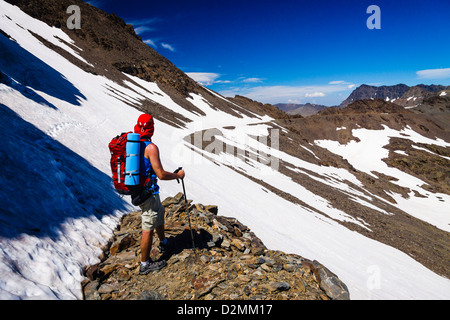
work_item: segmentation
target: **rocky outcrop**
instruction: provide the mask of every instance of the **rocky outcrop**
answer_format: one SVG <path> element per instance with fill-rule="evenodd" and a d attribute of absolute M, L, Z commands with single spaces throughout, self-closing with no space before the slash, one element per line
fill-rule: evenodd
<path fill-rule="evenodd" d="M 157 249 L 159 240 L 155 237 L 151 256 L 153 260 L 163 259 L 167 260 L 167 266 L 160 270 L 146 275 L 139 275 L 140 238 L 140 212 L 133 212 L 123 218 L 99 263 L 85 268 L 86 280 L 82 282 L 84 298 L 88 300 L 106 300 L 110 299 L 133 300 L 137 299 L 200 300 L 256 300 L 301 299 L 316 300 L 349 299 L 349 293 L 345 284 L 334 274 L 317 261 L 310 261 L 300 256 L 267 249 L 259 238 L 248 228 L 235 219 L 218 215 L 218 206 L 205 206 L 188 202 L 188 207 L 194 238 L 195 248 L 192 248 L 191 236 L 183 193 L 163 200 L 166 211 L 166 227 L 165 232 L 169 242 L 163 254 Z"/>

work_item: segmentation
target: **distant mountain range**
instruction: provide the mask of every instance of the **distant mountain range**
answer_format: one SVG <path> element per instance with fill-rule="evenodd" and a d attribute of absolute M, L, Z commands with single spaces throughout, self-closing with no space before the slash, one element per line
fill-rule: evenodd
<path fill-rule="evenodd" d="M 449 90 L 450 86 L 436 85 L 427 85 L 421 84 L 410 87 L 404 84 L 400 84 L 389 86 L 374 86 L 363 84 L 354 90 L 340 105 L 331 107 L 344 108 L 355 101 L 369 99 L 380 99 L 391 102 L 406 108 L 414 108 L 422 105 L 425 100 L 440 94 L 445 90 Z M 274 104 L 281 110 L 290 115 L 301 115 L 304 117 L 315 114 L 324 109 L 328 108 L 328 106 L 308 103 L 304 104 L 281 104 Z"/>
<path fill-rule="evenodd" d="M 290 115 L 300 115 L 304 117 L 309 116 L 315 114 L 324 109 L 328 107 L 327 106 L 315 104 L 308 103 L 304 104 L 283 104 L 279 103 L 281 104 L 275 104 L 275 106 L 279 108 L 281 110 Z"/>
<path fill-rule="evenodd" d="M 341 108 L 346 106 L 355 101 L 365 99 L 381 99 L 395 103 L 404 106 L 412 107 L 421 103 L 423 99 L 431 96 L 441 91 L 450 88 L 442 85 L 425 85 L 421 84 L 410 87 L 404 84 L 399 84 L 391 86 L 381 86 L 377 87 L 363 84 L 354 90 L 347 99 L 343 101 L 340 105 Z"/>

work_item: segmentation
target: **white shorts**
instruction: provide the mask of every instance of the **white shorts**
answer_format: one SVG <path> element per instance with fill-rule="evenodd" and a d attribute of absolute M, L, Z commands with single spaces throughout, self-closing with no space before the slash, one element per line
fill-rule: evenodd
<path fill-rule="evenodd" d="M 160 200 L 159 194 L 157 194 L 152 196 L 139 206 L 142 210 L 142 230 L 148 231 L 152 230 L 161 225 L 164 225 L 165 221 L 165 209 Z"/>

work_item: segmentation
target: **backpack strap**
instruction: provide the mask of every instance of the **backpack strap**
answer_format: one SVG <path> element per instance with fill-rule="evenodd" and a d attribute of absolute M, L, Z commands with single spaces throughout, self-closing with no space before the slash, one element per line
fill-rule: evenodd
<path fill-rule="evenodd" d="M 146 181 L 144 187 L 149 190 L 151 190 L 153 194 L 158 194 L 159 192 L 159 187 L 157 184 L 157 177 L 155 172 L 152 167 L 150 160 L 144 157 L 144 163 L 148 162 L 150 166 L 150 169 L 145 178 Z M 147 140 L 141 140 L 145 143 L 145 147 L 146 147 L 151 144 L 152 144 L 152 142 Z"/>

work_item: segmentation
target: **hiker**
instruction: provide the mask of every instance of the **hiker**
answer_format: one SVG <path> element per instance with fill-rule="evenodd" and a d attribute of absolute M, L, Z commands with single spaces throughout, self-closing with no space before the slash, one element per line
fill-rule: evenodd
<path fill-rule="evenodd" d="M 168 180 L 183 179 L 185 175 L 184 169 L 174 173 L 168 172 L 164 170 L 160 160 L 159 151 L 158 147 L 150 141 L 154 131 L 154 125 L 153 116 L 146 114 L 142 114 L 138 119 L 137 123 L 134 128 L 134 132 L 140 134 L 143 147 L 145 147 L 145 151 L 141 153 L 141 168 L 145 168 L 145 174 L 153 174 L 153 178 L 151 181 L 151 185 L 146 187 L 153 191 L 153 195 L 139 206 L 142 211 L 142 226 L 141 249 L 141 257 L 140 274 L 146 274 L 152 271 L 162 269 L 166 264 L 165 260 L 153 262 L 150 261 L 150 255 L 155 228 L 160 242 L 160 247 L 164 247 L 167 242 L 164 232 L 164 221 L 165 209 L 160 201 L 159 192 L 159 188 L 156 177 L 161 180 Z"/>

